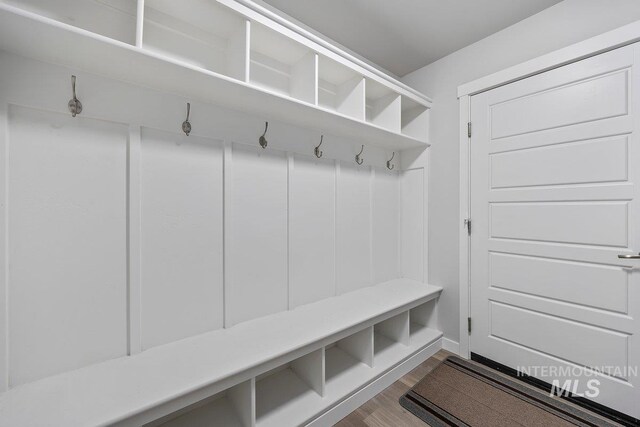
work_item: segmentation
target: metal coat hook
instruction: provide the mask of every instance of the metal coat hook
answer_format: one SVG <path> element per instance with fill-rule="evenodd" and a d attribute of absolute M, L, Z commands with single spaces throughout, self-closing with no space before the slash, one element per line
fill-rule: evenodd
<path fill-rule="evenodd" d="M 259 138 L 259 142 L 260 146 L 264 149 L 266 149 L 268 142 L 265 136 L 267 132 L 268 128 L 268 122 L 265 122 L 265 128 L 264 132 Z"/>
<path fill-rule="evenodd" d="M 187 114 L 186 119 L 182 124 L 182 130 L 188 137 L 192 129 L 192 127 L 189 120 L 190 112 L 190 103 L 187 103 Z"/>
<path fill-rule="evenodd" d="M 389 170 L 393 170 L 394 169 L 394 165 L 391 164 L 391 162 L 393 159 L 395 155 L 395 152 L 393 152 L 392 156 L 386 163 L 386 165 Z"/>
<path fill-rule="evenodd" d="M 362 154 L 364 150 L 364 145 L 361 146 L 361 151 L 355 156 L 355 160 L 358 165 L 362 165 L 363 161 L 363 160 L 361 157 Z"/>
<path fill-rule="evenodd" d="M 321 137 L 319 145 L 315 147 L 314 151 L 315 155 L 317 158 L 321 158 L 323 155 L 323 151 L 320 150 L 320 146 L 322 145 L 323 141 L 323 135 L 321 135 Z"/>
<path fill-rule="evenodd" d="M 72 117 L 76 117 L 76 115 L 82 113 L 82 103 L 78 99 L 76 95 L 76 76 L 72 74 L 71 79 L 72 89 L 72 93 L 73 97 L 68 103 L 68 108 L 72 115 Z"/>

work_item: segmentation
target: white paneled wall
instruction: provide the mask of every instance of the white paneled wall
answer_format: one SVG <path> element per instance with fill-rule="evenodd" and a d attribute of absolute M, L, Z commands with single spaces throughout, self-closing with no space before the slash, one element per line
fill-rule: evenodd
<path fill-rule="evenodd" d="M 332 296 L 336 294 L 335 279 L 336 268 L 335 243 L 336 169 L 334 160 L 321 160 L 306 156 L 292 156 L 290 164 L 289 211 L 289 300 L 291 308 Z"/>
<path fill-rule="evenodd" d="M 188 138 L 179 129 L 185 117 L 185 99 L 0 52 L 0 194 L 0 235 L 7 244 L 1 248 L 0 301 L 0 384 L 2 389 L 221 328 L 398 277 L 424 278 L 424 170 L 390 171 L 384 167 L 391 152 L 367 146 L 363 165 L 355 165 L 354 156 L 360 149 L 358 141 L 339 140 L 325 131 L 322 160 L 312 156 L 321 132 L 270 121 L 266 151 L 256 144 L 266 119 L 191 101 L 192 134 Z M 71 74 L 78 73 L 78 95 L 85 110 L 75 119 L 67 111 Z"/>
<path fill-rule="evenodd" d="M 400 238 L 402 243 L 400 260 L 401 264 L 402 277 L 423 281 L 426 276 L 424 271 L 426 255 L 425 240 L 425 204 L 424 200 L 425 178 L 425 170 L 421 168 L 407 170 L 403 172 L 401 184 L 401 233 Z"/>
<path fill-rule="evenodd" d="M 371 256 L 372 252 L 371 223 L 372 211 L 371 206 L 372 173 L 370 167 L 351 165 L 343 162 L 339 164 L 337 175 L 337 224 L 336 228 L 337 276 L 336 291 L 340 294 L 358 289 L 372 284 L 372 276 L 371 272 L 372 262 Z"/>
<path fill-rule="evenodd" d="M 372 259 L 373 283 L 379 283 L 399 277 L 399 258 L 400 196 L 400 183 L 398 174 L 384 169 L 374 169 L 373 174 L 372 215 Z"/>
<path fill-rule="evenodd" d="M 288 247 L 287 241 L 288 199 L 288 165 L 285 153 L 271 150 L 266 151 L 258 147 L 248 147 L 234 144 L 228 158 L 227 169 L 226 220 L 228 233 L 226 237 L 226 321 L 226 326 L 288 309 L 287 259 Z"/>
<path fill-rule="evenodd" d="M 141 324 L 142 350 L 191 335 L 223 327 L 223 147 L 219 142 L 195 136 L 190 137 L 143 128 L 141 134 L 140 178 L 141 230 Z"/>
<path fill-rule="evenodd" d="M 13 387 L 42 377 L 127 354 L 127 293 L 126 220 L 127 128 L 123 125 L 82 117 L 73 120 L 71 116 L 11 105 L 8 109 L 7 139 L 3 156 L 6 160 L 7 193 L 5 203 L 8 214 L 8 300 L 9 386 Z"/>

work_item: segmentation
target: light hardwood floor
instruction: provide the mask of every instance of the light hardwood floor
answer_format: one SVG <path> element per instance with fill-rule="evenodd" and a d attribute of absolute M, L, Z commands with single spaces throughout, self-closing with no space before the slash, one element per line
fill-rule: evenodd
<path fill-rule="evenodd" d="M 399 403 L 399 398 L 439 364 L 448 356 L 454 354 L 444 350 L 440 351 L 370 400 L 335 425 L 339 427 L 402 427 L 406 426 L 424 427 L 428 425 L 403 408 Z"/>

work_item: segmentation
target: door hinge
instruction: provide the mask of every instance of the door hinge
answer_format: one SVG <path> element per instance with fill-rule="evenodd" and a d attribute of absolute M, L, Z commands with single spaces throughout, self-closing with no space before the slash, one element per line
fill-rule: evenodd
<path fill-rule="evenodd" d="M 469 336 L 471 334 L 472 326 L 472 322 L 471 317 L 468 317 L 468 332 Z"/>
<path fill-rule="evenodd" d="M 470 122 L 468 122 L 467 127 L 468 134 L 468 138 L 471 138 L 472 134 L 472 123 Z"/>
<path fill-rule="evenodd" d="M 467 230 L 468 235 L 471 236 L 472 228 L 471 220 L 472 219 L 468 218 L 464 220 L 464 225 Z"/>

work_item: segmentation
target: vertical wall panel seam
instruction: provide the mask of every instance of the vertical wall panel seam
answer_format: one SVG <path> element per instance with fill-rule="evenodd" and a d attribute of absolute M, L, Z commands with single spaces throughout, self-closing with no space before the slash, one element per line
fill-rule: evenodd
<path fill-rule="evenodd" d="M 426 213 L 426 178 L 427 172 L 425 167 L 421 167 L 422 179 L 422 189 L 421 193 L 422 199 L 421 201 L 422 203 L 422 251 L 421 270 L 422 282 L 425 282 L 426 276 L 425 278 L 426 251 L 426 222 L 427 218 Z M 427 160 L 428 163 L 428 157 Z"/>
<path fill-rule="evenodd" d="M 396 219 L 396 247 L 397 245 L 395 268 L 395 274 L 396 278 L 401 278 L 401 267 L 400 263 L 401 257 L 401 211 L 402 207 L 401 198 L 401 186 L 400 171 L 395 171 L 395 180 L 396 184 L 395 187 Z"/>
<path fill-rule="evenodd" d="M 405 171 L 403 170 L 398 172 L 398 240 L 398 261 L 397 259 L 398 274 L 399 278 L 403 278 L 404 276 L 402 260 L 404 251 L 403 246 L 404 242 L 404 238 L 402 225 L 404 220 L 405 211 L 404 206 L 404 177 Z"/>
<path fill-rule="evenodd" d="M 127 146 L 127 195 L 126 230 L 127 270 L 127 294 L 128 354 L 136 354 L 142 350 L 142 329 L 141 325 L 142 315 L 142 307 L 141 282 L 142 278 L 141 269 L 141 226 L 142 222 L 141 199 L 141 126 L 132 124 L 129 128 L 129 138 Z"/>
<path fill-rule="evenodd" d="M 423 240 L 424 244 L 423 267 L 423 282 L 428 284 L 429 278 L 428 274 L 429 268 L 428 259 L 429 261 L 429 228 L 428 224 L 429 220 L 429 192 L 431 152 L 427 147 L 426 157 L 427 156 L 426 164 L 424 172 L 423 206 L 423 213 L 424 219 L 423 224 Z"/>
<path fill-rule="evenodd" d="M 9 108 L 7 100 L 0 100 L 0 153 L 2 154 L 4 171 L 1 177 L 2 183 L 0 187 L 0 196 L 4 201 L 5 205 L 2 214 L 2 236 L 4 236 L 2 249 L 3 253 L 1 258 L 3 265 L 2 285 L 0 290 L 4 295 L 2 319 L 4 324 L 1 332 L 4 345 L 4 360 L 0 369 L 0 391 L 7 391 L 9 388 L 9 348 L 10 344 L 9 337 L 9 231 L 9 143 L 9 132 L 8 119 Z"/>
<path fill-rule="evenodd" d="M 291 302 L 291 270 L 292 266 L 291 259 L 291 216 L 290 212 L 291 208 L 291 191 L 292 173 L 294 166 L 294 157 L 292 152 L 286 152 L 287 160 L 287 195 L 286 218 L 287 223 L 286 234 L 287 232 L 286 240 L 287 244 L 286 269 L 287 295 L 287 310 L 291 310 L 293 308 Z"/>
<path fill-rule="evenodd" d="M 132 204 L 131 199 L 131 155 L 133 140 L 133 136 L 135 125 L 130 125 L 128 130 L 125 159 L 126 163 L 125 170 L 125 257 L 126 305 L 126 354 L 131 356 L 133 347 L 132 340 L 133 333 L 132 328 L 132 311 L 133 299 L 132 295 L 133 291 L 132 287 L 131 270 L 132 263 L 131 259 L 132 255 L 131 246 L 131 208 Z"/>
<path fill-rule="evenodd" d="M 337 295 L 338 291 L 338 221 L 338 213 L 337 209 L 338 205 L 338 161 L 336 158 L 333 162 L 333 295 Z"/>
<path fill-rule="evenodd" d="M 230 294 L 227 289 L 232 285 L 233 279 L 231 265 L 232 253 L 232 246 L 230 237 L 232 233 L 232 192 L 233 188 L 232 181 L 232 162 L 233 144 L 228 141 L 224 141 L 223 170 L 223 325 L 225 329 L 233 325 L 229 318 L 230 314 L 228 309 Z"/>
<path fill-rule="evenodd" d="M 374 261 L 373 263 L 374 255 L 374 204 L 375 179 L 375 170 L 373 166 L 369 166 L 369 275 L 368 286 L 372 286 L 374 283 L 374 279 L 375 275 L 374 270 Z"/>
<path fill-rule="evenodd" d="M 334 277 L 335 275 L 334 284 L 334 296 L 339 294 L 338 293 L 339 273 L 338 268 L 339 257 L 338 232 L 339 208 L 339 179 L 341 172 L 341 165 L 339 160 L 335 160 L 335 180 L 334 203 L 334 211 L 335 215 L 334 222 Z"/>

